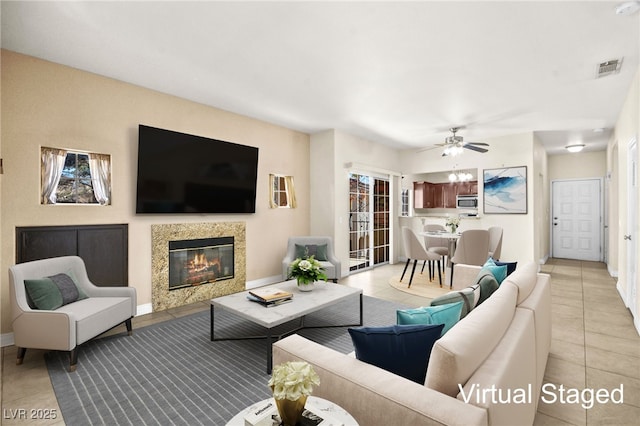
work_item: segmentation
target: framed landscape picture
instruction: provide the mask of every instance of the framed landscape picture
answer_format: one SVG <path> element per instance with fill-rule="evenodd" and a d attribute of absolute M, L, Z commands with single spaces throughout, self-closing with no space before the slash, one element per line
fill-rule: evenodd
<path fill-rule="evenodd" d="M 483 171 L 484 197 L 484 214 L 527 214 L 527 166 L 521 166 L 519 167 L 514 167 L 494 169 L 486 169 Z"/>

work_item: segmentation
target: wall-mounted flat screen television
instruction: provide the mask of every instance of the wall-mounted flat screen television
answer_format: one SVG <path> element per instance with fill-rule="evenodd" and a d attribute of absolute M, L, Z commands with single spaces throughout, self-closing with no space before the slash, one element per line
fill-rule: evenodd
<path fill-rule="evenodd" d="M 258 148 L 143 125 L 139 125 L 136 213 L 140 214 L 151 213 L 255 213 L 256 188 L 258 157 Z"/>

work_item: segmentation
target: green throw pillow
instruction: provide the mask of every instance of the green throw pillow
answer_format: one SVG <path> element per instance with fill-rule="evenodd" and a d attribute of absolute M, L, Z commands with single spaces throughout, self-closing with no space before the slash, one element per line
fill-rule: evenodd
<path fill-rule="evenodd" d="M 64 274 L 55 275 L 39 279 L 25 280 L 24 282 L 27 295 L 37 310 L 55 310 L 65 305 L 88 297 L 77 285 L 70 275 Z"/>
<path fill-rule="evenodd" d="M 437 306 L 454 303 L 461 302 L 463 303 L 460 316 L 460 319 L 464 318 L 476 305 L 476 304 L 479 299 L 480 292 L 479 287 L 473 286 L 475 287 L 468 287 L 460 291 L 452 291 L 444 295 L 435 298 L 431 301 L 430 306 Z"/>
<path fill-rule="evenodd" d="M 483 268 L 480 272 L 476 279 L 476 284 L 479 285 L 480 291 L 480 296 L 477 305 L 481 304 L 485 300 L 498 289 L 499 285 L 493 274 L 489 271 Z"/>
<path fill-rule="evenodd" d="M 295 258 L 307 258 L 313 255 L 315 259 L 319 261 L 328 261 L 327 248 L 327 244 L 317 245 L 303 245 L 295 244 Z"/>
<path fill-rule="evenodd" d="M 464 303 L 461 300 L 460 302 L 435 306 L 422 307 L 413 309 L 397 310 L 397 325 L 423 324 L 445 324 L 441 334 L 443 335 L 459 321 Z"/>

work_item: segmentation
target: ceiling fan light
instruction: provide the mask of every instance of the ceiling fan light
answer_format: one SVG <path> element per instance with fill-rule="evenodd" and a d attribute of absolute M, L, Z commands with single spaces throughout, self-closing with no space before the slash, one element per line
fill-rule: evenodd
<path fill-rule="evenodd" d="M 585 144 L 573 144 L 565 147 L 569 152 L 574 153 L 580 152 L 585 146 Z"/>
<path fill-rule="evenodd" d="M 640 2 L 636 1 L 628 1 L 618 5 L 615 10 L 616 15 L 631 15 L 640 10 Z"/>

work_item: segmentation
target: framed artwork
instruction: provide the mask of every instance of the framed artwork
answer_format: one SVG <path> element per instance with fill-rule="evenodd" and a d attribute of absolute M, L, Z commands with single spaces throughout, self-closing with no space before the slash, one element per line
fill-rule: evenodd
<path fill-rule="evenodd" d="M 484 214 L 527 214 L 527 166 L 521 166 L 519 167 L 513 167 L 494 169 L 484 169 L 483 176 Z"/>

